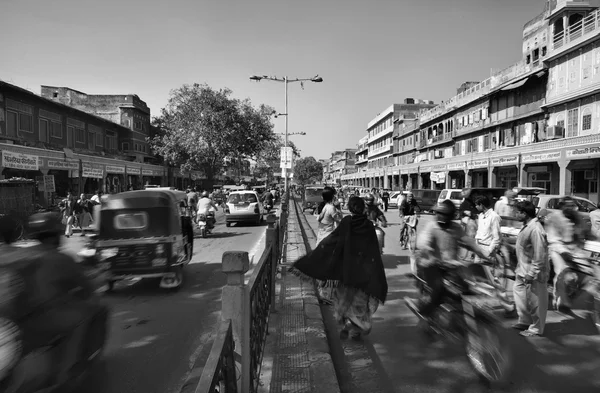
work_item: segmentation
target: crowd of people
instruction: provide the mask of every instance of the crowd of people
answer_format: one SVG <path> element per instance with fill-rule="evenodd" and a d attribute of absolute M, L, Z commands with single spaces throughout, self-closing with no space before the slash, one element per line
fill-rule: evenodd
<path fill-rule="evenodd" d="M 503 259 L 515 273 L 513 292 L 515 309 L 518 319 L 513 326 L 524 337 L 543 336 L 550 297 L 551 307 L 567 314 L 572 306 L 564 288 L 587 278 L 561 274 L 574 258 L 587 259 L 591 253 L 583 249 L 585 240 L 597 239 L 600 232 L 600 209 L 590 213 L 591 229 L 587 227 L 572 197 L 564 197 L 558 210 L 538 212 L 532 202 L 526 199 L 518 200 L 516 192 L 509 190 L 494 204 L 485 194 L 472 198 L 468 189 L 464 189 L 462 202 L 458 208 L 449 200 L 438 203 L 434 209 L 436 219 L 428 223 L 419 234 L 414 254 L 420 275 L 431 291 L 415 301 L 417 310 L 427 319 L 442 302 L 444 276 L 449 271 L 448 266 L 463 268 L 475 263 L 484 267 L 498 262 L 499 257 L 509 258 L 513 254 L 512 260 Z M 370 331 L 372 315 L 379 303 L 385 302 L 387 285 L 379 253 L 374 252 L 377 241 L 374 228 L 379 221 L 385 226 L 389 194 L 376 189 L 361 197 L 359 190 L 324 188 L 323 201 L 317 210 L 318 231 L 316 248 L 297 262 L 291 270 L 297 275 L 317 278 L 320 299 L 330 299 L 342 328 L 341 335 L 357 337 Z M 398 202 L 401 231 L 401 238 L 409 220 L 417 216 L 420 209 L 411 193 L 407 192 L 404 198 Z M 515 228 L 514 253 L 502 248 L 506 247 L 501 227 Z M 345 218 L 340 207 L 345 205 L 350 213 Z"/>

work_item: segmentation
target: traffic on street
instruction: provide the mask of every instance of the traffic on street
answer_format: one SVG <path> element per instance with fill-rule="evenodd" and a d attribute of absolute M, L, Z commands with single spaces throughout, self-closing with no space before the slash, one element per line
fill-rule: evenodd
<path fill-rule="evenodd" d="M 424 334 L 417 317 L 407 306 L 404 300 L 406 296 L 416 298 L 420 296 L 411 273 L 410 249 L 404 249 L 400 243 L 401 221 L 398 208 L 390 208 L 385 214 L 387 221 L 385 232 L 385 244 L 382 257 L 388 284 L 387 300 L 373 315 L 373 327 L 371 333 L 360 341 L 339 339 L 338 334 L 339 327 L 334 318 L 332 307 L 323 303 L 322 308 L 330 340 L 330 348 L 342 392 L 346 393 L 375 392 L 490 392 L 474 372 L 461 345 L 438 338 L 433 339 Z M 529 339 L 523 337 L 511 326 L 517 322 L 516 313 L 506 314 L 498 310 L 503 345 L 511 349 L 510 378 L 502 387 L 493 386 L 491 391 L 535 393 L 577 391 L 590 393 L 600 390 L 600 336 L 589 314 L 578 310 L 583 304 L 578 304 L 570 315 L 549 309 L 544 336 Z M 420 214 L 417 233 L 417 241 L 426 226 L 436 219 L 435 214 Z M 317 216 L 308 211 L 304 214 L 314 231 L 318 231 Z"/>
<path fill-rule="evenodd" d="M 201 370 L 208 356 L 214 337 L 214 327 L 220 317 L 221 305 L 221 289 L 227 279 L 221 271 L 221 260 L 223 252 L 230 250 L 248 250 L 252 262 L 256 255 L 260 256 L 265 242 L 265 225 L 237 224 L 226 228 L 223 208 L 216 213 L 216 225 L 212 235 L 203 239 L 196 228 L 193 257 L 190 263 L 184 270 L 184 281 L 180 289 L 175 291 L 159 288 L 159 279 L 137 279 L 118 281 L 112 291 L 104 294 L 102 300 L 110 309 L 108 340 L 101 361 L 87 378 L 82 391 L 92 393 L 135 392 L 177 393 L 181 391 L 191 373 Z M 82 236 L 76 231 L 73 236 L 63 239 L 61 251 L 79 260 L 77 254 L 89 240 L 89 236 Z"/>

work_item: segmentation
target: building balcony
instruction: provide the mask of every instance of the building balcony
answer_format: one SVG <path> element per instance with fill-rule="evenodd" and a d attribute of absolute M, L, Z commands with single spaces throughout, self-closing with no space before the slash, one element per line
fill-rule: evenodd
<path fill-rule="evenodd" d="M 388 136 L 389 134 L 393 133 L 394 129 L 394 125 L 392 125 L 388 127 L 384 129 L 384 130 L 373 136 L 368 138 L 368 144 L 374 143 L 373 142 L 383 138 L 384 137 Z"/>
<path fill-rule="evenodd" d="M 577 48 L 583 45 L 589 41 L 596 38 L 600 33 L 600 10 L 595 10 L 586 17 L 579 21 L 565 28 L 564 30 L 554 34 L 552 41 L 552 45 L 547 60 L 553 59 L 569 51 Z"/>
<path fill-rule="evenodd" d="M 370 158 L 379 155 L 389 153 L 390 155 L 393 151 L 393 147 L 392 145 L 388 145 L 380 148 L 370 150 L 368 154 L 368 158 Z"/>

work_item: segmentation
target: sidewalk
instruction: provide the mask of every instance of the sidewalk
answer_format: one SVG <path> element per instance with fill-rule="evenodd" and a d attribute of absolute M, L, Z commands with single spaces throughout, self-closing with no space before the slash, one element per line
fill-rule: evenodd
<path fill-rule="evenodd" d="M 258 392 L 267 393 L 302 393 L 306 392 L 325 393 L 335 393 L 340 391 L 331 356 L 320 307 L 313 284 L 302 281 L 293 274 L 287 274 L 288 267 L 306 252 L 305 243 L 293 202 L 290 200 L 287 234 L 284 251 L 284 259 L 278 269 L 276 288 L 276 310 L 272 312 L 261 371 L 261 385 Z"/>

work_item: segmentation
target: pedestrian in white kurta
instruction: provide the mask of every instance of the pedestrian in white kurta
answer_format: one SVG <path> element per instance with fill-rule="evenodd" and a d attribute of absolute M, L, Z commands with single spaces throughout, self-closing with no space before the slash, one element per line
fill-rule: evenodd
<path fill-rule="evenodd" d="M 518 315 L 518 323 L 513 326 L 515 329 L 522 330 L 521 335 L 526 337 L 539 336 L 543 334 L 545 325 L 548 306 L 548 291 L 547 284 L 549 273 L 548 244 L 545 231 L 536 217 L 535 206 L 529 201 L 517 202 L 516 209 L 516 215 L 523 223 L 523 227 L 518 235 L 516 245 L 517 263 L 515 284 L 513 289 L 516 308 Z"/>

